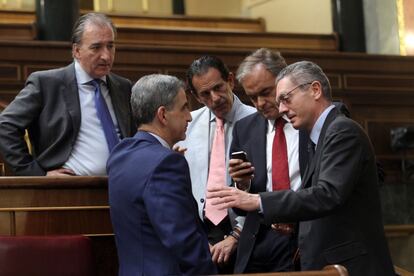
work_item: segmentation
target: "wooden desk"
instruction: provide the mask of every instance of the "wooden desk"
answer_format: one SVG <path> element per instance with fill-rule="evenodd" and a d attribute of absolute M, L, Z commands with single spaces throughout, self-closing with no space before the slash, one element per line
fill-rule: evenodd
<path fill-rule="evenodd" d="M 109 213 L 106 177 L 57 177 L 53 178 L 45 177 L 0 177 L 0 235 L 39 235 L 62 234 L 112 235 L 112 230 Z"/>

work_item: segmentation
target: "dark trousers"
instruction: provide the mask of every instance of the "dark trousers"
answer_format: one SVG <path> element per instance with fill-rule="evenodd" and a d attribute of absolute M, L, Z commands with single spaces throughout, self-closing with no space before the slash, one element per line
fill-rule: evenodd
<path fill-rule="evenodd" d="M 228 217 L 225 218 L 225 219 L 216 226 L 206 218 L 204 219 L 204 223 L 206 227 L 208 236 L 208 240 L 211 245 L 213 245 L 223 240 L 225 236 L 229 235 L 230 231 L 231 233 L 232 227 L 230 221 Z M 235 251 L 226 265 L 223 265 L 217 266 L 218 272 L 220 274 L 233 274 L 236 253 Z"/>
<path fill-rule="evenodd" d="M 276 231 L 265 225 L 261 225 L 253 250 L 246 268 L 245 273 L 268 272 L 293 271 L 295 270 L 294 257 L 297 250 L 297 238 L 295 234 L 283 234 Z"/>

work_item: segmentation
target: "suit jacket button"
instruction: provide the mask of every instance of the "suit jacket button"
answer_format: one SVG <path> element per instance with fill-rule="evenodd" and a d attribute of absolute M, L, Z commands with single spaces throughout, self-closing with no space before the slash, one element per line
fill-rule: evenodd
<path fill-rule="evenodd" d="M 204 201 L 204 198 L 201 198 L 200 201 L 202 203 L 204 203 L 205 199 Z"/>

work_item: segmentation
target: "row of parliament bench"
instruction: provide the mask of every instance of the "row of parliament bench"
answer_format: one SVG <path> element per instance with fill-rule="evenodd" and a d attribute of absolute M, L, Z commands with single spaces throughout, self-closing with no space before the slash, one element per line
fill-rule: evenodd
<path fill-rule="evenodd" d="M 345 102 L 351 112 L 352 118 L 359 122 L 370 136 L 377 157 L 384 167 L 386 174 L 386 183 L 401 183 L 401 152 L 394 152 L 391 147 L 390 130 L 396 127 L 413 125 L 414 111 L 414 57 L 371 55 L 354 53 L 282 50 L 282 54 L 289 63 L 304 59 L 314 61 L 323 68 L 330 80 L 334 99 Z M 230 49 L 219 47 L 204 49 L 162 45 L 156 46 L 122 44 L 117 46 L 117 51 L 113 71 L 134 81 L 146 74 L 160 73 L 174 75 L 184 79 L 186 70 L 193 60 L 204 54 L 218 55 L 234 72 L 243 58 L 255 49 Z M 16 94 L 21 90 L 28 75 L 34 71 L 43 70 L 64 66 L 71 62 L 71 44 L 66 42 L 24 41 L 0 41 L 0 101 L 6 104 L 13 100 Z M 246 103 L 251 104 L 240 85 L 236 85 L 234 92 Z M 201 106 L 188 93 L 193 110 Z M 414 159 L 414 150 L 411 149 L 404 153 L 408 159 Z M 263 46 L 257 43 L 257 47 Z"/>
<path fill-rule="evenodd" d="M 109 211 L 108 200 L 107 177 L 0 177 L 0 265 L 6 257 L 2 258 L 14 250 L 40 252 L 47 252 L 44 254 L 55 254 L 53 250 L 42 248 L 42 244 L 48 244 L 36 241 L 36 237 L 41 240 L 48 238 L 53 245 L 63 237 L 69 239 L 73 236 L 76 241 L 73 245 L 91 252 L 85 252 L 81 254 L 91 259 L 91 265 L 98 275 L 117 275 L 117 257 Z M 341 266 L 327 268 L 325 271 L 263 274 L 263 275 L 298 276 L 314 276 L 318 275 L 335 276 L 343 276 L 348 275 Z M 387 235 L 401 230 L 414 232 L 414 227 L 403 229 L 388 226 L 386 229 Z M 89 241 L 90 245 L 79 245 L 79 235 L 87 236 Z M 68 248 L 56 249 L 58 254 L 61 249 L 63 254 L 73 254 L 68 244 Z M 411 275 L 400 268 L 396 268 L 401 275 Z M 26 253 L 17 256 L 31 256 Z M 4 275 L 0 268 L 0 276 Z M 15 241 L 10 237 L 16 237 Z M 55 236 L 57 241 L 52 240 Z M 59 256 L 54 257 L 60 260 Z"/>

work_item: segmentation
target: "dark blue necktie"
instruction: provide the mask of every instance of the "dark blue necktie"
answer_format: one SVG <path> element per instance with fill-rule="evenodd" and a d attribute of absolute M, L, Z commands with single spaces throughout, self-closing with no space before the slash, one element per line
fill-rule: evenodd
<path fill-rule="evenodd" d="M 97 79 L 91 81 L 91 83 L 95 88 L 95 93 L 94 98 L 98 119 L 99 117 L 105 136 L 108 146 L 110 152 L 112 149 L 120 140 L 116 132 L 115 127 L 106 103 L 104 98 L 101 92 L 100 85 L 101 80 Z"/>
<path fill-rule="evenodd" d="M 315 145 L 309 138 L 308 147 L 309 161 L 309 165 L 312 161 L 315 153 Z"/>

